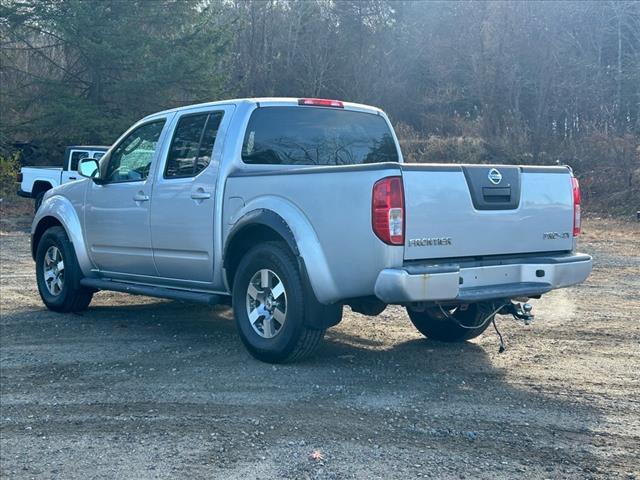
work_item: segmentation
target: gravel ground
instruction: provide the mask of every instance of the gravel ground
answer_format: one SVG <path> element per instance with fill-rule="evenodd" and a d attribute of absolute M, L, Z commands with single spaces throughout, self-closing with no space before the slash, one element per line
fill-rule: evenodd
<path fill-rule="evenodd" d="M 4 478 L 213 478 L 236 479 L 270 478 L 321 479 L 378 478 L 639 478 L 640 470 L 640 230 L 638 225 L 595 219 L 587 222 L 581 249 L 595 256 L 595 270 L 587 282 L 579 287 L 555 291 L 535 303 L 536 322 L 527 328 L 503 316 L 499 322 L 508 350 L 500 355 L 496 336 L 491 329 L 473 342 L 451 345 L 425 340 L 411 325 L 403 309 L 393 306 L 374 319 L 345 310 L 344 322 L 330 330 L 317 356 L 297 365 L 273 366 L 256 362 L 245 352 L 236 334 L 230 310 L 105 292 L 96 295 L 90 309 L 81 315 L 51 313 L 44 309 L 37 293 L 24 223 L 5 218 L 1 226 L 1 350 L 0 475 Z"/>

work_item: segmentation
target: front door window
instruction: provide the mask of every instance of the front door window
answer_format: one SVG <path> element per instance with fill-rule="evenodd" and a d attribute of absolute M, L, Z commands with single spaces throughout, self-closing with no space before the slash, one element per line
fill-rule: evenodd
<path fill-rule="evenodd" d="M 151 165 L 155 152 L 165 121 L 163 120 L 145 124 L 137 128 L 128 135 L 115 149 L 108 160 L 107 170 L 105 178 L 108 183 L 116 183 L 138 181 L 143 181 L 148 177 Z"/>

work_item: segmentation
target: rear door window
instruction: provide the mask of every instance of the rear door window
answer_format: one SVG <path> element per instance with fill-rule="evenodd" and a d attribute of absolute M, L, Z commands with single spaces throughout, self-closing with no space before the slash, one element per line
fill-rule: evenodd
<path fill-rule="evenodd" d="M 382 162 L 399 162 L 398 153 L 390 128 L 383 117 L 376 114 L 339 109 L 315 107 L 293 107 L 262 107 L 254 110 L 248 124 L 243 143 L 242 156 L 243 161 L 248 164 L 324 165 L 351 165 Z"/>
<path fill-rule="evenodd" d="M 164 178 L 179 178 L 192 177 L 196 175 L 209 165 L 218 129 L 224 113 L 218 111 L 184 116 L 178 121 L 171 144 L 165 167 Z"/>

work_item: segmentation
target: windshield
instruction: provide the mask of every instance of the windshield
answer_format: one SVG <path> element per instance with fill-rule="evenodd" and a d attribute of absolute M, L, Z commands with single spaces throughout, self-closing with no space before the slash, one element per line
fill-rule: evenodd
<path fill-rule="evenodd" d="M 350 165 L 381 162 L 399 162 L 398 153 L 390 128 L 383 117 L 376 114 L 329 108 L 309 107 L 263 107 L 255 110 L 252 114 L 245 135 L 242 152 L 242 158 L 245 163 L 252 164 L 323 165 Z"/>

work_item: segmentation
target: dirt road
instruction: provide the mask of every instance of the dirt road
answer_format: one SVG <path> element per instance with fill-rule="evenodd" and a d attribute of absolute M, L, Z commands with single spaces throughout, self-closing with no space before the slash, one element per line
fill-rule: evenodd
<path fill-rule="evenodd" d="M 535 303 L 536 322 L 527 328 L 504 316 L 499 323 L 507 344 L 507 352 L 498 355 L 497 338 L 491 329 L 474 341 L 454 346 L 428 341 L 414 330 L 402 308 L 391 307 L 375 319 L 347 311 L 343 323 L 330 330 L 318 355 L 305 363 L 277 367 L 256 362 L 245 351 L 235 333 L 231 311 L 112 293 L 96 294 L 91 308 L 81 315 L 61 315 L 45 311 L 37 294 L 27 232 L 6 221 L 1 239 L 1 477 L 6 478 L 212 478 L 233 479 L 274 478 L 327 479 L 360 478 L 640 478 L 640 230 L 638 225 L 594 220 L 587 222 L 581 250 L 595 255 L 596 270 L 584 286 L 553 292 Z"/>

